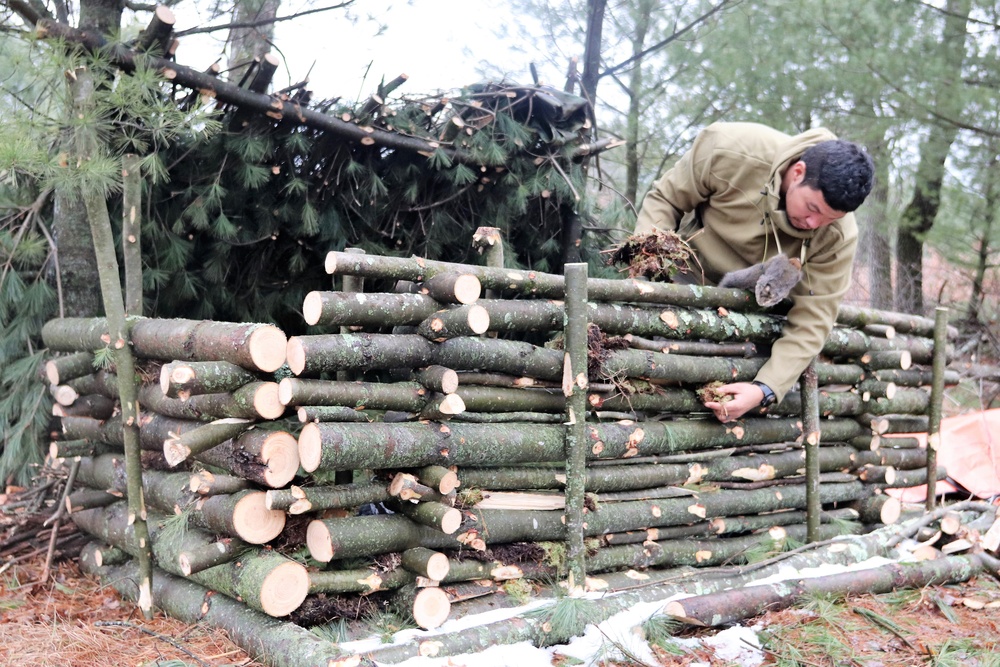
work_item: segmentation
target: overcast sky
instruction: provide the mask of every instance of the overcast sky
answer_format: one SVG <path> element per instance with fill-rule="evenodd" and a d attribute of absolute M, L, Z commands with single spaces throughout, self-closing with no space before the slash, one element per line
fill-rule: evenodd
<path fill-rule="evenodd" d="M 309 71 L 310 88 L 318 98 L 341 97 L 352 99 L 365 97 L 373 91 L 383 76 L 389 80 L 404 72 L 410 78 L 400 92 L 427 93 L 457 88 L 480 79 L 478 67 L 481 61 L 506 64 L 520 80 L 528 80 L 526 60 L 510 53 L 494 30 L 512 21 L 508 4 L 502 0 L 358 0 L 352 10 L 360 19 L 353 25 L 345 19 L 342 9 L 319 13 L 277 24 L 275 42 L 279 55 L 285 58 L 287 69 L 280 69 L 273 82 L 276 89 L 302 80 Z M 220 39 L 192 44 L 193 36 L 182 41 L 178 62 L 198 69 L 218 58 L 222 45 Z M 208 23 L 194 12 L 194 4 L 182 3 L 176 9 L 178 30 Z M 307 5 L 301 0 L 282 3 L 279 17 L 299 11 Z M 331 0 L 314 0 L 312 6 L 328 5 Z M 364 19 L 369 11 L 375 20 Z"/>

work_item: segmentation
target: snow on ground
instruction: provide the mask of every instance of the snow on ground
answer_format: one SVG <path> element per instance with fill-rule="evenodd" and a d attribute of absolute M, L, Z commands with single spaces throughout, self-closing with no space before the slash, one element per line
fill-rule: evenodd
<path fill-rule="evenodd" d="M 639 603 L 610 617 L 597 625 L 588 625 L 583 635 L 575 638 L 567 644 L 538 649 L 527 642 L 507 645 L 496 645 L 479 653 L 442 657 L 417 657 L 398 664 L 403 667 L 544 667 L 552 664 L 557 655 L 579 660 L 585 666 L 597 665 L 607 660 L 639 660 L 652 667 L 659 663 L 639 630 L 647 619 L 659 613 L 667 602 L 690 596 L 682 594 L 654 602 Z M 690 649 L 705 646 L 712 648 L 718 658 L 745 667 L 758 667 L 765 660 L 757 634 L 753 628 L 736 625 L 709 636 L 676 639 L 675 644 Z M 496 610 L 452 620 L 432 631 L 408 630 L 397 633 L 393 645 L 464 631 L 478 626 L 511 618 L 550 604 L 552 600 L 538 600 L 521 607 Z M 790 567 L 781 568 L 777 574 L 754 582 L 748 586 L 765 585 L 793 579 L 799 580 L 873 568 L 909 559 L 904 545 L 900 545 L 901 559 L 892 560 L 881 557 L 874 557 L 852 565 L 824 564 L 816 567 L 797 569 Z M 364 653 L 386 646 L 376 637 L 341 644 L 345 651 Z M 587 597 L 600 597 L 599 593 Z"/>

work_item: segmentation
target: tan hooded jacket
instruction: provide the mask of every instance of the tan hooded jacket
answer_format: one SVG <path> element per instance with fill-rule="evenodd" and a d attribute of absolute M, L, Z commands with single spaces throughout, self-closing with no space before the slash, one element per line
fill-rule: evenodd
<path fill-rule="evenodd" d="M 780 187 L 783 174 L 811 146 L 837 137 L 825 129 L 814 129 L 793 137 L 755 123 L 714 123 L 700 132 L 692 147 L 646 194 L 636 225 L 636 233 L 648 232 L 655 227 L 679 232 L 697 252 L 705 272 L 706 283 L 716 284 L 725 273 L 757 264 L 780 252 L 803 261 L 804 277 L 791 293 L 793 304 L 780 338 L 773 344 L 771 356 L 755 378 L 772 388 L 780 401 L 814 356 L 820 352 L 836 319 L 839 303 L 849 287 L 858 234 L 854 214 L 849 214 L 818 230 L 804 231 L 791 226 L 781 206 Z"/>

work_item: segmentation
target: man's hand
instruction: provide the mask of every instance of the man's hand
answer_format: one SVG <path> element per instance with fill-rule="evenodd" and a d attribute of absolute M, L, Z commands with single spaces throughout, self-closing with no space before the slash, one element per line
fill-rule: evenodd
<path fill-rule="evenodd" d="M 715 390 L 717 394 L 731 395 L 733 399 L 724 403 L 710 401 L 704 403 L 707 408 L 711 409 L 720 422 L 727 422 L 734 421 L 752 409 L 759 407 L 764 397 L 763 389 L 751 383 L 742 382 L 724 385 Z"/>

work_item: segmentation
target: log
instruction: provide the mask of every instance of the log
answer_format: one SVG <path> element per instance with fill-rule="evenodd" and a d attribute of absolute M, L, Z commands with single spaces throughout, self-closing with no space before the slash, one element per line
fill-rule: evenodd
<path fill-rule="evenodd" d="M 160 387 L 163 394 L 168 397 L 185 399 L 193 395 L 230 393 L 257 379 L 254 374 L 241 367 L 226 361 L 173 361 L 162 366 L 160 374 Z"/>
<path fill-rule="evenodd" d="M 208 470 L 200 470 L 190 475 L 188 488 L 192 492 L 202 496 L 237 493 L 248 488 L 249 484 L 248 480 L 231 475 L 215 474 Z"/>
<path fill-rule="evenodd" d="M 178 567 L 184 576 L 189 576 L 216 566 L 233 562 L 253 547 L 239 539 L 227 537 L 209 544 L 203 544 L 179 551 L 177 558 Z"/>
<path fill-rule="evenodd" d="M 416 574 L 434 581 L 440 582 L 446 578 L 450 569 L 449 559 L 445 554 L 421 547 L 408 549 L 402 553 L 402 564 L 404 568 Z"/>
<path fill-rule="evenodd" d="M 447 394 L 451 394 L 457 391 L 459 384 L 458 374 L 452 369 L 437 365 L 433 365 L 426 368 L 414 371 L 414 377 L 421 385 L 430 390 L 438 393 Z"/>
<path fill-rule="evenodd" d="M 98 394 L 113 399 L 118 399 L 117 376 L 113 373 L 104 370 L 101 370 L 66 381 L 67 386 L 76 391 L 78 395 Z"/>
<path fill-rule="evenodd" d="M 116 495 L 103 490 L 83 488 L 72 492 L 65 499 L 65 507 L 67 512 L 71 514 L 80 511 L 93 508 L 99 508 L 106 507 L 121 500 L 121 495 Z"/>
<path fill-rule="evenodd" d="M 824 576 L 750 587 L 701 595 L 668 603 L 664 609 L 665 613 L 686 624 L 701 626 L 720 626 L 771 611 L 787 608 L 806 596 L 843 597 L 854 595 L 887 593 L 902 588 L 920 588 L 966 581 L 983 570 L 983 563 L 973 556 L 950 556 L 938 560 L 915 563 L 894 563 L 873 568 Z"/>
<path fill-rule="evenodd" d="M 327 421 L 342 422 L 358 422 L 367 423 L 376 420 L 380 413 L 374 411 L 357 410 L 353 408 L 340 406 L 300 406 L 295 410 L 300 423 Z"/>
<path fill-rule="evenodd" d="M 85 416 L 100 420 L 106 420 L 113 416 L 117 406 L 116 402 L 104 396 L 94 394 L 92 395 L 80 396 L 68 406 L 57 403 L 53 405 L 52 414 L 57 417 L 72 416 Z"/>
<path fill-rule="evenodd" d="M 44 362 L 45 375 L 50 385 L 61 385 L 73 379 L 94 373 L 93 361 L 94 357 L 92 352 L 76 352 L 65 356 L 55 357 Z"/>
<path fill-rule="evenodd" d="M 928 419 L 926 415 L 888 414 L 862 414 L 858 416 L 859 423 L 871 428 L 872 432 L 881 435 L 885 435 L 909 433 L 925 433 L 928 429 Z"/>
<path fill-rule="evenodd" d="M 434 342 L 439 342 L 453 338 L 483 334 L 488 330 L 490 323 L 490 316 L 487 310 L 477 303 L 438 311 L 426 318 L 417 325 L 417 332 L 422 336 Z"/>
<path fill-rule="evenodd" d="M 334 327 L 344 326 L 361 327 L 391 327 L 416 324 L 442 309 L 442 303 L 425 294 L 358 293 L 314 291 L 307 294 L 303 302 L 303 318 L 307 324 Z"/>
<path fill-rule="evenodd" d="M 588 560 L 588 573 L 631 568 L 692 566 L 707 567 L 719 566 L 737 560 L 750 549 L 762 545 L 778 551 L 788 539 L 803 543 L 807 538 L 807 526 L 800 524 L 783 527 L 775 527 L 767 531 L 736 537 L 717 537 L 701 540 L 667 540 L 602 548 Z M 825 524 L 816 529 L 818 539 L 828 539 L 845 534 L 860 534 L 864 529 L 859 523 L 848 526 Z"/>
<path fill-rule="evenodd" d="M 424 409 L 432 399 L 433 394 L 422 385 L 415 382 L 397 382 L 389 383 L 367 382 L 347 382 L 324 380 L 312 380 L 296 378 L 285 378 L 278 384 L 278 397 L 283 405 L 332 406 L 350 407 L 356 409 L 392 410 L 410 412 L 418 412 Z"/>
<path fill-rule="evenodd" d="M 225 441 L 240 435 L 252 424 L 248 419 L 225 418 L 217 420 L 186 432 L 174 435 L 163 442 L 163 453 L 169 465 L 176 466 L 193 455 L 199 454 L 219 445 Z"/>
<path fill-rule="evenodd" d="M 441 466 L 427 466 L 417 471 L 417 476 L 420 482 L 431 488 L 441 494 L 448 494 L 457 489 L 460 485 L 459 477 L 455 471 Z"/>
<path fill-rule="evenodd" d="M 419 285 L 420 292 L 428 295 L 436 301 L 441 303 L 462 304 L 468 305 L 475 302 L 479 299 L 482 289 L 481 283 L 475 275 L 468 273 L 442 272 L 428 278 Z"/>
<path fill-rule="evenodd" d="M 268 324 L 236 323 L 174 319 L 153 319 L 129 318 L 131 340 L 136 357 L 152 359 L 194 361 L 228 361 L 253 371 L 273 372 L 283 365 L 286 337 L 280 329 Z M 43 325 L 42 336 L 47 347 L 54 351 L 92 351 L 105 347 L 110 339 L 105 318 L 63 318 L 50 321 Z"/>
<path fill-rule="evenodd" d="M 225 631 L 234 642 L 257 659 L 265 660 L 274 667 L 314 667 L 318 665 L 334 666 L 341 665 L 342 653 L 337 646 L 294 624 L 268 616 L 232 599 L 215 595 L 203 586 L 157 569 L 153 578 L 153 603 L 170 616 L 191 625 L 202 623 Z M 99 568 L 86 561 L 82 563 L 83 569 L 89 574 L 98 576 L 128 599 L 135 599 L 137 594 L 134 584 L 137 570 L 132 561 L 121 566 Z"/>
<path fill-rule="evenodd" d="M 426 424 L 386 424 L 309 423 L 304 426 L 298 440 L 300 461 L 305 471 L 419 467 L 427 465 L 505 465 L 563 460 L 562 448 L 565 427 L 543 424 Z M 761 444 L 794 440 L 802 434 L 799 421 L 776 419 L 749 419 L 735 424 L 724 425 L 714 421 L 694 421 L 588 424 L 589 459 L 624 458 L 748 444 Z M 852 420 L 824 420 L 822 424 L 824 441 L 844 441 L 859 434 L 860 426 Z"/>
<path fill-rule="evenodd" d="M 434 501 L 428 501 L 416 503 L 404 501 L 393 505 L 395 509 L 415 522 L 438 530 L 447 535 L 455 534 L 462 522 L 462 513 L 456 508 Z"/>
<path fill-rule="evenodd" d="M 195 456 L 196 460 L 222 468 L 264 487 L 280 488 L 292 481 L 299 469 L 298 445 L 295 437 L 283 430 L 268 430 L 264 428 L 253 428 L 236 437 Z"/>
<path fill-rule="evenodd" d="M 272 550 L 254 549 L 245 552 L 242 558 L 193 574 L 193 580 L 225 595 L 241 600 L 250 607 L 273 616 L 285 616 L 298 607 L 305 598 L 308 588 L 308 576 L 304 567 Z M 184 530 L 170 529 L 171 525 L 163 515 L 151 512 L 148 519 L 155 558 L 160 567 L 176 574 L 180 574 L 179 553 L 216 541 L 209 534 L 190 528 Z M 138 542 L 122 501 L 107 508 L 81 511 L 72 515 L 75 523 L 88 533 L 133 555 L 138 551 Z"/>
<path fill-rule="evenodd" d="M 692 356 L 726 357 L 749 358 L 758 356 L 758 347 L 753 343 L 744 342 L 740 343 L 722 343 L 680 340 L 650 339 L 628 333 L 624 337 L 632 349 L 660 352 L 665 354 L 676 353 Z"/>
<path fill-rule="evenodd" d="M 48 455 L 50 459 L 55 460 L 77 457 L 93 457 L 108 453 L 115 452 L 121 453 L 121 449 L 102 443 L 95 443 L 85 439 L 76 439 L 67 441 L 55 440 L 50 443 Z"/>
<path fill-rule="evenodd" d="M 415 582 L 417 574 L 401 567 L 386 571 L 376 567 L 354 569 L 313 571 L 309 573 L 309 594 L 328 593 L 340 594 L 357 593 L 364 595 L 377 591 L 394 590 Z"/>
<path fill-rule="evenodd" d="M 220 418 L 229 418 L 274 420 L 280 418 L 286 407 L 279 401 L 279 384 L 272 382 L 251 382 L 240 387 L 232 392 L 194 395 L 184 399 L 167 397 L 157 383 L 144 386 L 140 392 L 140 400 L 145 407 L 154 412 L 174 418 L 211 421 Z"/>
<path fill-rule="evenodd" d="M 403 589 L 402 596 L 410 605 L 414 619 L 421 628 L 432 629 L 439 627 L 446 621 L 450 613 L 451 601 L 444 591 L 436 587 L 428 587 L 414 590 Z M 397 595 L 396 600 L 401 598 Z"/>
<path fill-rule="evenodd" d="M 392 498 L 385 485 L 365 483 L 328 486 L 293 486 L 287 490 L 270 490 L 266 492 L 265 504 L 268 509 L 287 510 L 289 514 L 298 514 L 329 509 L 351 508 L 372 503 L 384 502 Z"/>
<path fill-rule="evenodd" d="M 198 507 L 198 511 L 191 514 L 191 520 L 197 525 L 215 533 L 237 537 L 250 544 L 263 544 L 277 537 L 285 526 L 285 512 L 266 508 L 266 492 L 253 490 L 246 490 L 234 494 L 212 496 L 203 500 Z"/>

